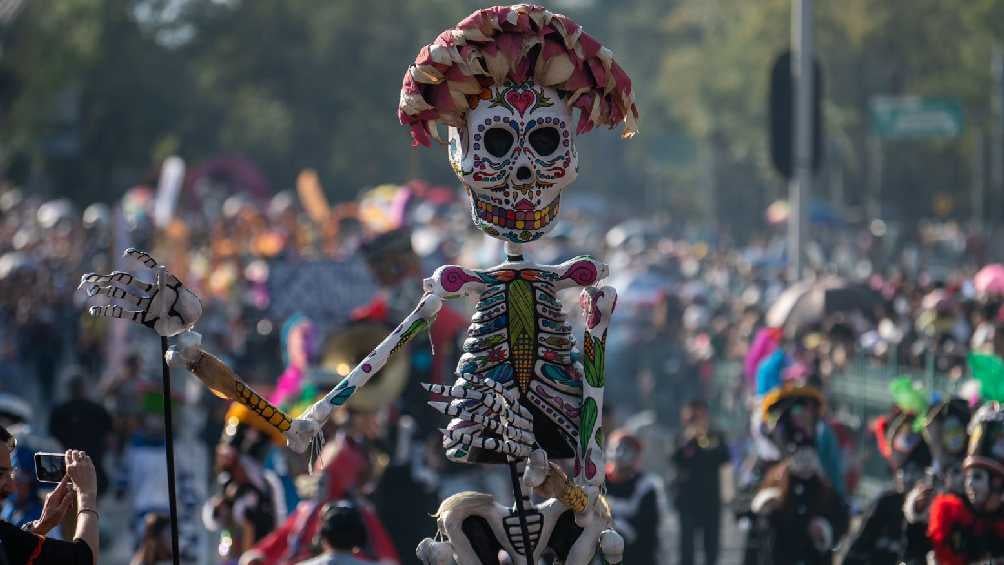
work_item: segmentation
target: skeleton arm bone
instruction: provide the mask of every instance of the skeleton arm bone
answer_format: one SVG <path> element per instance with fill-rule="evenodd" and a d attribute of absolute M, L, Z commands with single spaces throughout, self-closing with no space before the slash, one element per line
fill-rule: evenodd
<path fill-rule="evenodd" d="M 611 287 L 598 288 L 590 286 L 585 288 L 580 295 L 580 307 L 586 319 L 583 343 L 583 363 L 584 367 L 583 396 L 580 418 L 579 456 L 582 462 L 575 477 L 575 482 L 584 488 L 593 500 L 592 493 L 601 490 L 605 478 L 603 469 L 604 461 L 602 430 L 602 414 L 605 385 L 605 342 L 610 319 L 616 303 L 616 291 Z"/>
<path fill-rule="evenodd" d="M 370 378 L 382 369 L 390 357 L 433 322 L 442 305 L 442 299 L 435 294 L 425 293 L 417 306 L 397 327 L 393 332 L 389 335 L 325 396 L 317 401 L 300 416 L 297 421 L 311 421 L 319 426 L 325 423 L 335 406 L 343 405 L 358 388 L 364 386 Z"/>
<path fill-rule="evenodd" d="M 260 416 L 272 427 L 287 438 L 287 445 L 294 451 L 301 453 L 306 449 L 307 443 L 298 441 L 298 436 L 290 432 L 293 426 L 293 420 L 281 410 L 268 402 L 243 381 L 222 361 L 201 348 L 201 335 L 195 332 L 187 331 L 179 336 L 176 345 L 171 347 L 167 353 L 166 360 L 171 368 L 183 368 L 194 374 L 214 393 L 241 404 Z M 317 429 L 307 430 L 316 433 Z"/>
<path fill-rule="evenodd" d="M 556 290 L 583 286 L 579 301 L 580 308 L 585 318 L 586 326 L 583 342 L 583 378 L 578 442 L 577 447 L 579 464 L 574 481 L 584 490 L 590 502 L 594 502 L 603 486 L 604 478 L 603 467 L 604 463 L 602 421 L 603 400 L 605 385 L 604 359 L 606 334 L 616 302 L 616 292 L 611 286 L 598 288 L 594 285 L 610 273 L 607 265 L 588 256 L 580 256 L 558 265 L 544 268 L 554 275 Z"/>
<path fill-rule="evenodd" d="M 365 385 L 372 376 L 381 370 L 391 356 L 422 330 L 428 328 L 434 321 L 442 305 L 443 300 L 479 293 L 485 286 L 478 273 L 458 266 L 449 265 L 438 268 L 431 277 L 423 282 L 424 294 L 416 308 L 400 323 L 393 333 L 388 336 L 360 363 L 324 397 L 316 402 L 295 420 L 287 437 L 294 436 L 297 443 L 309 443 L 317 434 L 311 430 L 317 429 L 325 423 L 335 406 L 345 404 L 357 388 Z"/>

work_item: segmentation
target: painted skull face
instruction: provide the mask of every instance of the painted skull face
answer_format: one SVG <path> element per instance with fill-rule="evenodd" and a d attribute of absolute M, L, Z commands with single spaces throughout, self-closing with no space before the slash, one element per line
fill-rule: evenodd
<path fill-rule="evenodd" d="M 979 508 L 988 502 L 991 493 L 990 480 L 990 475 L 987 470 L 980 468 L 970 468 L 965 471 L 964 483 L 964 487 L 966 495 L 969 500 L 975 507 Z"/>
<path fill-rule="evenodd" d="M 576 179 L 578 162 L 570 111 L 553 88 L 537 86 L 531 80 L 519 85 L 510 82 L 485 90 L 477 107 L 468 112 L 466 126 L 449 129 L 449 155 L 452 168 L 468 190 L 473 220 L 477 227 L 492 237 L 519 243 L 536 240 L 553 228 L 557 218 L 561 192 Z"/>

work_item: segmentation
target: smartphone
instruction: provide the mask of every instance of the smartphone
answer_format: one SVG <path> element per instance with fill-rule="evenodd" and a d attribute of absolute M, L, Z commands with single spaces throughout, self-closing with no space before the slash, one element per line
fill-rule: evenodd
<path fill-rule="evenodd" d="M 66 470 L 64 453 L 47 453 L 41 452 L 34 454 L 36 477 L 39 482 L 48 483 L 59 483 L 64 477 Z"/>

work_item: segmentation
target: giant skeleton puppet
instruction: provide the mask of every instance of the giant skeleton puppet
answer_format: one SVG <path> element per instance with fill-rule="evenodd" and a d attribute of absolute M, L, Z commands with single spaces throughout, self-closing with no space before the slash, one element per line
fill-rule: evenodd
<path fill-rule="evenodd" d="M 439 138 L 437 124 L 449 126 L 449 164 L 467 190 L 474 224 L 487 234 L 505 241 L 506 262 L 483 271 L 445 265 L 423 282 L 424 293 L 416 308 L 337 386 L 294 421 L 261 399 L 215 358 L 199 349 L 197 335 L 187 331 L 168 355 L 169 364 L 188 367 L 217 392 L 251 407 L 284 434 L 291 449 L 303 452 L 317 436 L 321 424 L 386 364 L 387 359 L 433 322 L 444 300 L 471 296 L 478 299 L 453 386 L 424 385 L 436 398 L 429 405 L 452 418 L 442 434 L 447 457 L 460 463 L 505 463 L 511 471 L 515 502 L 511 509 L 498 504 L 490 495 L 468 492 L 445 499 L 437 514 L 439 536 L 421 541 L 417 555 L 428 564 L 497 564 L 501 549 L 517 564 L 531 564 L 550 552 L 565 565 L 586 565 L 599 549 L 608 563 L 620 563 L 623 546 L 604 500 L 602 405 L 606 332 L 616 299 L 613 288 L 594 286 L 607 275 L 607 265 L 588 257 L 578 257 L 559 265 L 540 265 L 524 257 L 523 244 L 542 238 L 556 223 L 561 193 L 578 175 L 578 159 L 574 138 L 600 124 L 613 128 L 623 122 L 625 139 L 636 133 L 637 113 L 628 76 L 612 58 L 612 53 L 565 16 L 526 4 L 478 10 L 424 48 L 404 75 L 398 116 L 419 145 Z M 119 287 L 134 284 L 130 274 L 84 276 L 90 292 L 133 301 L 138 310 L 128 311 L 118 306 L 91 309 L 93 314 L 150 321 L 151 298 L 132 298 Z M 581 364 L 557 292 L 574 287 L 583 288 L 579 303 L 586 320 Z M 169 336 L 190 329 L 195 319 L 182 316 L 172 321 Z M 569 479 L 550 459 L 574 459 L 574 477 Z M 534 489 L 547 500 L 531 505 L 529 491 Z M 178 282 L 171 300 L 190 294 Z M 522 478 L 515 473 L 518 462 L 526 462 Z M 133 289 L 149 293 L 153 285 L 141 284 Z M 573 108 L 580 111 L 573 126 Z"/>

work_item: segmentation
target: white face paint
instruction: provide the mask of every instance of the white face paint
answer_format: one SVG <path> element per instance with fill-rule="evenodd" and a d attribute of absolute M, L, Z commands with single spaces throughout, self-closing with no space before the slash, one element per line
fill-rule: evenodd
<path fill-rule="evenodd" d="M 468 190 L 473 220 L 477 227 L 492 237 L 520 243 L 536 240 L 552 229 L 557 219 L 561 192 L 575 180 L 578 170 L 578 159 L 570 110 L 552 87 L 538 87 L 530 80 L 520 85 L 511 83 L 490 87 L 489 96 L 468 113 L 466 126 L 449 130 L 449 155 L 452 168 Z"/>
<path fill-rule="evenodd" d="M 975 507 L 980 508 L 987 502 L 990 496 L 990 475 L 987 470 L 980 468 L 970 468 L 965 471 L 964 486 L 966 495 L 969 500 Z"/>

